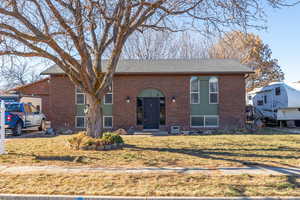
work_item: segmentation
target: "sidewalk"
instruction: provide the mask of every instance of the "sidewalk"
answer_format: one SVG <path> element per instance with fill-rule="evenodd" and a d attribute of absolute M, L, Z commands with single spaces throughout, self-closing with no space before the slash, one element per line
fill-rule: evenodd
<path fill-rule="evenodd" d="M 240 175 L 244 174 L 255 175 L 283 175 L 300 176 L 300 168 L 282 167 L 278 167 L 262 166 L 254 165 L 256 166 L 242 167 L 234 167 L 210 169 L 206 168 L 167 168 L 169 167 L 161 168 L 107 168 L 98 168 L 76 167 L 71 167 L 49 166 L 0 166 L 0 174 L 20 174 L 43 173 L 48 173 L 52 174 L 57 173 L 119 173 L 162 173 L 194 173 L 217 176 L 218 175 Z"/>

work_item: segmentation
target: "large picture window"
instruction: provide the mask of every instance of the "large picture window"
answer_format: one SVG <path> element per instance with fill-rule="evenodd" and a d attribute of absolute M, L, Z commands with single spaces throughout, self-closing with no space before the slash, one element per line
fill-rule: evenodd
<path fill-rule="evenodd" d="M 219 116 L 215 115 L 192 115 L 190 121 L 191 119 L 191 127 L 194 128 L 214 128 L 219 127 Z"/>
<path fill-rule="evenodd" d="M 190 103 L 193 104 L 199 104 L 200 102 L 200 79 L 199 81 L 198 77 L 191 77 L 190 82 Z"/>
<path fill-rule="evenodd" d="M 209 80 L 209 103 L 212 104 L 218 104 L 219 100 L 219 95 L 218 78 L 216 77 L 211 77 Z"/>

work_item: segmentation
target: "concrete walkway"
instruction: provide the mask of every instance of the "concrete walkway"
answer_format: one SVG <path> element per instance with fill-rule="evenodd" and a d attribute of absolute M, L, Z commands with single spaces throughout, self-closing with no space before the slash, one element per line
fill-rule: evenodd
<path fill-rule="evenodd" d="M 76 167 L 71 167 L 49 166 L 0 166 L 0 174 L 21 174 L 44 173 L 51 173 L 49 174 L 58 173 L 185 173 L 189 174 L 194 173 L 217 176 L 218 175 L 240 175 L 244 174 L 255 175 L 285 175 L 300 176 L 300 168 L 282 167 L 278 167 L 262 166 L 254 165 L 256 166 L 242 167 L 228 167 L 212 169 L 204 168 L 167 168 L 169 167 L 161 168 L 114 168 L 98 168 Z"/>

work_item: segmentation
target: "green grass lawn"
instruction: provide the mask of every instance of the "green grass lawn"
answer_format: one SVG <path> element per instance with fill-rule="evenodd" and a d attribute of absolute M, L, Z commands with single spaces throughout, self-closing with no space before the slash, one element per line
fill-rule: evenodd
<path fill-rule="evenodd" d="M 6 146 L 8 154 L 0 156 L 0 165 L 43 165 L 76 166 L 109 167 L 203 167 L 207 168 L 226 167 L 232 166 L 235 167 L 242 166 L 246 163 L 251 162 L 268 165 L 277 166 L 288 166 L 300 167 L 300 135 L 287 134 L 261 135 L 225 135 L 181 136 L 154 137 L 146 136 L 123 136 L 127 145 L 123 150 L 101 151 L 80 151 L 70 150 L 65 140 L 72 136 L 60 136 L 48 138 L 29 138 L 11 139 L 7 141 Z"/>

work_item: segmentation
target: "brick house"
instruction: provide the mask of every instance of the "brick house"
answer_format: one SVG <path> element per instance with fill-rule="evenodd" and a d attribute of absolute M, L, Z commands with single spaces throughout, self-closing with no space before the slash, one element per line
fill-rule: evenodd
<path fill-rule="evenodd" d="M 49 101 L 49 88 L 50 78 L 48 77 L 49 78 L 45 78 L 32 83 L 21 86 L 11 89 L 11 91 L 15 91 L 19 93 L 20 95 L 25 96 L 33 96 L 40 97 L 42 100 L 42 110 L 43 112 L 46 116 L 48 118 L 50 117 L 49 110 L 50 112 Z"/>
<path fill-rule="evenodd" d="M 184 130 L 208 128 L 230 128 L 243 127 L 245 117 L 244 113 L 245 107 L 245 79 L 246 75 L 252 72 L 248 67 L 241 65 L 238 61 L 229 59 L 221 59 L 185 60 L 169 59 L 167 60 L 123 60 L 119 62 L 110 92 L 105 95 L 102 106 L 103 114 L 103 119 L 104 127 L 108 129 L 128 128 L 132 127 L 137 130 L 150 129 L 169 130 L 171 126 L 179 126 Z M 51 120 L 53 128 L 60 128 L 83 129 L 86 124 L 86 118 L 84 112 L 87 103 L 84 93 L 71 82 L 65 74 L 59 67 L 55 65 L 42 72 L 42 75 L 48 75 L 47 84 L 48 98 L 46 98 L 47 117 Z"/>

